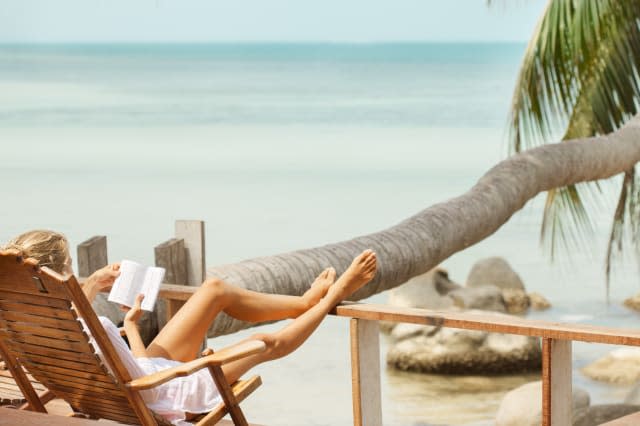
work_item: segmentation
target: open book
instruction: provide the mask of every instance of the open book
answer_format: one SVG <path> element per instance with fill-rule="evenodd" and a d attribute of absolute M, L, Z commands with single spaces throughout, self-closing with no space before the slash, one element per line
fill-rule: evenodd
<path fill-rule="evenodd" d="M 136 262 L 128 260 L 123 260 L 120 264 L 120 276 L 115 280 L 107 300 L 130 307 L 134 305 L 137 294 L 144 294 L 144 298 L 141 305 L 142 310 L 152 311 L 154 307 L 160 287 L 165 275 L 165 269 L 160 267 L 151 267 L 144 266 Z"/>

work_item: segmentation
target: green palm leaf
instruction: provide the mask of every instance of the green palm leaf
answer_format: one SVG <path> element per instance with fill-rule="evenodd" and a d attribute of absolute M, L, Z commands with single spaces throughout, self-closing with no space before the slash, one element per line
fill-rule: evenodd
<path fill-rule="evenodd" d="M 560 137 L 565 140 L 609 133 L 618 128 L 637 112 L 640 93 L 638 74 L 640 67 L 640 0 L 552 0 L 548 4 L 527 48 L 512 102 L 509 137 L 511 150 L 517 152 Z M 600 195 L 598 187 L 592 184 L 555 190 L 548 193 L 541 234 L 544 241 L 551 245 L 552 257 L 560 243 L 566 248 L 584 247 L 585 239 L 591 235 L 593 227 L 585 197 L 597 199 Z M 607 279 L 609 274 L 614 248 L 622 249 L 625 218 L 634 218 L 633 214 L 639 210 L 635 172 L 631 169 L 626 175 L 613 222 L 607 257 Z M 629 228 L 634 234 L 633 242 L 638 246 L 638 225 L 632 223 Z"/>

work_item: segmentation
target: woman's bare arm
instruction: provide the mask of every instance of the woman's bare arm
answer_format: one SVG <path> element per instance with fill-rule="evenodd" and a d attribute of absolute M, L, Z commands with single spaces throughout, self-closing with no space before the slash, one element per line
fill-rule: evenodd
<path fill-rule="evenodd" d="M 134 305 L 126 314 L 124 320 L 124 327 L 129 343 L 132 352 L 135 357 L 147 357 L 146 349 L 138 329 L 137 322 L 142 314 L 141 303 L 145 295 L 139 294 L 136 298 Z"/>

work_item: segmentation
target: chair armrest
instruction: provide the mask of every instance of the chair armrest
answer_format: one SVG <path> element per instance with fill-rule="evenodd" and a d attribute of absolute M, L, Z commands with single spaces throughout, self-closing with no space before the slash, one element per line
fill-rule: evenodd
<path fill-rule="evenodd" d="M 133 380 L 125 385 L 134 390 L 143 390 L 152 388 L 178 377 L 182 377 L 190 375 L 199 370 L 208 366 L 221 365 L 252 355 L 266 351 L 266 345 L 263 341 L 257 340 L 249 340 L 226 348 L 207 356 L 185 363 L 184 364 Z"/>

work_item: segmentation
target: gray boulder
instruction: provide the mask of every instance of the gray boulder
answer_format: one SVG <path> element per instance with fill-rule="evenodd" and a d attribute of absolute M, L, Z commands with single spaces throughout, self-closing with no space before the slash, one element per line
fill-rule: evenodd
<path fill-rule="evenodd" d="M 636 311 L 640 311 L 640 294 L 637 294 L 633 296 L 624 300 L 623 304 L 628 308 Z"/>
<path fill-rule="evenodd" d="M 535 310 L 545 310 L 551 307 L 551 303 L 542 295 L 536 292 L 530 292 L 528 296 L 531 308 Z"/>
<path fill-rule="evenodd" d="M 406 328 L 403 333 L 395 330 L 393 336 L 399 339 L 390 346 L 387 355 L 387 364 L 401 370 L 442 374 L 512 374 L 539 370 L 541 363 L 541 352 L 538 339 L 524 336 L 491 333 L 483 331 L 465 330 L 427 326 Z"/>
<path fill-rule="evenodd" d="M 507 393 L 502 400 L 497 412 L 495 426 L 538 426 L 541 424 L 542 400 L 542 381 L 536 381 L 521 386 Z M 580 411 L 589 407 L 590 401 L 589 393 L 579 388 L 573 388 L 573 404 L 574 422 L 577 418 L 577 415 Z"/>
<path fill-rule="evenodd" d="M 473 266 L 466 281 L 466 287 L 479 287 L 485 285 L 493 285 L 501 289 L 514 289 L 525 290 L 524 284 L 519 276 L 511 267 L 505 259 L 500 257 L 491 257 L 477 261 Z"/>
<path fill-rule="evenodd" d="M 530 297 L 523 291 L 525 290 L 507 288 L 502 290 L 502 298 L 506 307 L 507 312 L 511 314 L 519 314 L 526 313 L 529 308 L 531 304 Z"/>
<path fill-rule="evenodd" d="M 453 301 L 446 295 L 451 291 L 462 287 L 450 280 L 447 271 L 441 267 L 437 267 L 424 274 L 414 277 L 404 284 L 391 290 L 389 297 L 389 304 L 400 307 L 431 309 L 441 309 L 448 308 L 454 305 Z"/>
<path fill-rule="evenodd" d="M 447 271 L 441 267 L 436 267 L 424 274 L 415 277 L 400 286 L 393 289 L 389 292 L 389 296 L 388 303 L 393 306 L 409 308 L 436 309 L 446 309 L 454 306 L 454 302 L 447 294 L 450 290 L 462 287 L 449 279 Z M 380 327 L 383 332 L 388 333 L 392 331 L 398 324 L 386 321 L 380 321 Z"/>
<path fill-rule="evenodd" d="M 490 285 L 474 288 L 466 288 L 462 287 L 451 291 L 448 295 L 453 301 L 454 305 L 462 309 L 475 309 L 499 312 L 506 312 L 506 307 L 503 299 L 502 292 L 497 286 Z"/>

